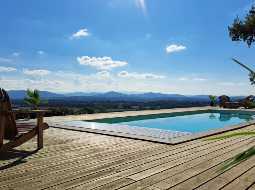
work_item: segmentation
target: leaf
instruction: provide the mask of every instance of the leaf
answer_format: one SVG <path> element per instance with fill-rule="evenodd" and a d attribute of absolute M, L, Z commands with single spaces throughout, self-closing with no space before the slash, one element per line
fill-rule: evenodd
<path fill-rule="evenodd" d="M 33 93 L 34 94 L 32 90 L 28 89 L 27 90 L 27 96 L 32 97 L 33 97 Z"/>
<path fill-rule="evenodd" d="M 33 103 L 32 104 L 31 99 L 27 98 L 24 99 L 24 100 L 27 104 L 32 105 Z"/>
<path fill-rule="evenodd" d="M 37 109 L 41 102 L 39 91 L 35 89 L 36 90 L 32 90 L 28 89 L 27 92 L 27 97 L 24 99 L 25 103 L 30 104 L 28 105 L 33 105 L 35 109 Z"/>
<path fill-rule="evenodd" d="M 34 91 L 34 97 L 37 99 L 41 98 L 40 97 L 39 92 L 36 88 Z"/>
<path fill-rule="evenodd" d="M 255 155 L 255 147 L 253 147 L 237 155 L 230 159 L 225 162 L 223 167 L 219 170 L 223 170 L 224 171 L 236 165 L 237 164 L 241 163 L 242 161 L 246 160 L 254 155 Z M 255 132 L 241 132 L 237 133 L 234 133 L 221 136 L 217 137 L 209 138 L 205 140 L 222 140 L 228 138 L 239 136 L 247 136 L 252 135 L 250 136 L 255 136 Z"/>
<path fill-rule="evenodd" d="M 234 58 L 232 58 L 232 60 L 244 68 L 249 71 L 249 72 L 254 74 L 255 72 L 250 68 L 236 59 Z"/>
<path fill-rule="evenodd" d="M 252 147 L 247 150 L 237 155 L 230 159 L 225 162 L 223 167 L 220 169 L 224 171 L 244 161 L 255 155 L 255 147 Z"/>

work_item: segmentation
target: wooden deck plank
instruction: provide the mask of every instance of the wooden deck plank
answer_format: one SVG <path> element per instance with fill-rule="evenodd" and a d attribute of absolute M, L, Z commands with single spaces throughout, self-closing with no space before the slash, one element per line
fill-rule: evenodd
<path fill-rule="evenodd" d="M 81 170 L 81 168 L 77 168 L 80 170 Z M 140 157 L 139 159 L 141 159 Z"/>
<path fill-rule="evenodd" d="M 141 157 L 138 153 L 137 157 L 140 159 L 141 159 Z M 80 169 L 82 168 L 77 168 Z M 143 155 L 144 155 L 144 154 L 143 153 Z"/>
<path fill-rule="evenodd" d="M 68 143 L 68 145 L 55 148 L 50 147 L 50 148 L 47 147 L 43 149 L 37 154 L 31 156 L 26 160 L 29 160 L 29 165 L 34 166 L 38 165 L 42 165 L 44 164 L 51 160 L 55 160 L 59 155 L 64 156 L 68 155 L 69 154 L 74 157 L 79 155 L 82 150 L 86 149 L 87 151 L 102 152 L 100 149 L 107 149 L 109 150 L 126 145 L 129 146 L 133 145 L 138 143 L 123 143 L 121 142 L 111 145 L 106 142 L 96 145 L 89 143 L 89 144 L 85 142 L 80 144 L 75 142 L 73 143 Z M 14 170 L 13 171 L 17 172 L 17 168 L 12 168 L 8 171 Z M 39 160 L 34 158 L 40 158 Z M 41 162 L 45 162 L 45 163 L 41 163 Z M 0 170 L 0 174 L 2 173 Z M 142 145 L 142 143 L 139 143 L 140 144 Z M 27 167 L 28 165 L 24 166 Z"/>
<path fill-rule="evenodd" d="M 251 185 L 255 183 L 255 167 L 253 167 L 241 176 L 236 179 L 225 187 L 224 186 L 223 190 L 235 190 L 246 189 L 250 187 Z"/>
<path fill-rule="evenodd" d="M 247 147 L 251 147 L 255 145 L 255 143 L 253 144 L 246 144 L 238 148 L 228 152 L 223 150 L 223 151 L 222 155 L 220 152 L 219 156 L 212 158 L 204 160 L 200 163 L 190 168 L 188 168 L 190 167 L 185 165 L 183 166 L 183 170 L 176 174 L 170 177 L 163 180 L 156 184 L 154 184 L 154 186 L 159 187 L 163 189 L 170 189 L 168 188 L 177 189 L 194 189 L 205 181 L 218 175 L 219 175 L 223 162 L 231 158 L 235 155 L 247 149 Z"/>
<path fill-rule="evenodd" d="M 111 190 L 120 188 L 126 185 L 131 184 L 134 182 L 132 179 L 124 178 L 120 178 L 122 179 L 119 179 L 117 184 L 115 184 L 109 183 L 104 186 L 104 190 Z M 82 190 L 86 189 L 87 190 L 92 189 L 95 185 L 96 187 L 98 182 L 97 181 L 93 181 L 90 186 L 91 187 L 86 188 L 88 187 L 82 185 L 80 186 L 74 187 L 74 189 L 78 190 Z M 69 189 L 73 189 L 73 187 L 66 187 L 68 188 L 64 188 L 63 190 L 65 189 L 65 190 Z"/>
<path fill-rule="evenodd" d="M 245 190 L 255 190 L 255 183 L 253 184 L 248 188 Z"/>
<path fill-rule="evenodd" d="M 183 157 L 185 155 L 182 153 L 180 158 L 180 155 L 176 155 L 174 158 L 172 155 L 172 160 L 167 157 L 167 159 L 159 158 L 161 159 L 154 160 L 154 161 L 141 164 L 140 163 L 135 165 L 135 167 L 130 166 L 128 167 L 121 166 L 120 170 L 118 170 L 118 173 L 114 174 L 108 174 L 111 176 L 100 176 L 98 179 L 97 186 L 102 185 L 106 184 L 104 183 L 109 183 L 112 179 L 114 182 L 117 178 L 118 179 L 132 175 L 135 173 L 146 170 L 151 167 L 158 166 L 162 165 L 160 164 L 165 164 L 165 162 L 168 162 L 168 164 L 175 164 L 180 162 L 180 159 L 183 159 Z M 85 177 L 80 180 L 82 182 L 76 181 L 75 181 L 74 185 L 77 186 L 77 184 L 82 183 L 80 184 L 81 186 L 84 182 L 84 179 L 86 179 L 86 176 L 83 176 Z M 83 187 L 89 189 L 93 185 L 89 183 L 84 185 L 83 186 Z M 199 156 L 193 153 L 193 157 L 191 158 L 184 158 L 185 159 L 189 160 L 190 159 L 197 158 L 195 157 Z M 73 186 L 70 184 L 68 185 L 66 184 L 65 183 L 63 187 Z M 93 180 L 96 180 L 96 178 L 93 178 Z M 202 150 L 206 150 L 206 147 L 205 149 Z M 217 149 L 216 146 L 215 149 Z M 118 182 L 115 183 L 118 184 Z"/>
<path fill-rule="evenodd" d="M 140 172 L 131 176 L 129 176 L 129 178 L 135 180 L 135 181 L 139 181 L 140 180 L 161 172 L 166 170 L 169 169 L 169 164 L 167 163 L 166 163 L 159 165 L 159 166 L 148 169 L 142 172 Z M 197 153 L 199 154 L 194 153 L 196 154 L 194 158 L 196 159 L 197 158 L 203 157 L 208 158 L 208 157 L 210 154 L 215 152 L 217 154 L 218 152 L 216 151 L 220 151 L 222 152 L 220 148 L 219 147 L 215 148 L 213 147 L 209 147 L 212 149 L 203 149 L 201 154 Z M 229 144 L 225 143 L 223 144 L 219 144 L 224 146 L 223 149 L 224 151 L 225 149 L 225 148 L 230 146 L 231 150 L 235 144 L 227 145 Z M 178 163 L 182 163 L 182 160 L 178 160 Z M 242 142 L 240 141 L 242 140 L 238 141 L 238 144 Z M 187 159 L 190 160 L 190 159 L 191 158 Z M 246 142 L 246 139 L 245 140 Z"/>
<path fill-rule="evenodd" d="M 136 145 L 137 143 L 129 143 L 122 145 L 121 141 L 118 146 L 118 144 L 111 146 L 106 144 L 106 145 L 91 146 L 86 144 L 86 143 L 80 146 L 78 150 L 75 149 L 75 142 L 73 145 L 73 149 L 65 151 L 65 147 L 62 147 L 63 150 L 62 151 L 56 150 L 52 150 L 51 148 L 51 151 L 55 153 L 53 157 L 49 156 L 43 156 L 41 157 L 41 154 L 44 154 L 44 150 L 40 151 L 40 152 L 37 157 L 36 155 L 34 158 L 44 158 L 46 159 L 38 159 L 40 160 L 35 159 L 35 164 L 41 165 L 42 163 L 39 162 L 44 161 L 48 162 L 47 161 L 52 159 L 53 160 L 59 155 L 67 156 L 71 156 L 76 157 L 74 156 L 79 156 L 80 152 L 80 150 L 90 150 L 93 152 L 101 152 L 104 150 L 112 151 L 113 150 L 119 147 L 131 147 L 132 145 Z M 142 146 L 145 145 L 147 144 L 143 142 L 142 142 L 138 144 Z M 29 163 L 29 164 L 33 163 L 33 157 L 32 159 Z M 153 147 L 154 145 L 152 144 L 149 146 Z M 126 145 L 128 146 L 123 146 Z M 57 151 L 57 155 L 56 153 Z M 14 170 L 16 170 L 15 168 Z M 61 154 L 62 153 L 64 154 Z"/>
<path fill-rule="evenodd" d="M 139 151 L 139 149 L 135 148 L 135 151 Z M 119 155 L 119 153 L 116 155 L 120 156 L 122 155 Z M 89 158 L 91 158 L 91 155 L 89 155 Z M 44 168 L 43 168 L 44 170 L 46 169 Z M 158 148 L 157 150 L 159 150 Z M 126 153 L 128 153 L 127 151 Z M 104 154 L 103 152 L 102 154 Z M 84 159 L 83 157 L 82 159 Z M 70 159 L 69 161 L 71 161 Z M 33 165 L 32 167 L 34 167 Z M 141 144 L 141 143 L 140 142 L 140 144 Z M 140 145 L 139 144 L 139 146 L 140 146 Z M 151 146 L 151 145 L 150 144 L 150 146 Z M 126 148 L 126 150 L 127 150 L 127 149 Z M 105 158 L 105 157 L 104 156 L 104 158 Z M 62 163 L 61 164 L 62 166 Z M 26 169 L 27 169 L 27 168 L 26 167 Z"/>
<path fill-rule="evenodd" d="M 50 156 L 49 159 L 47 156 L 39 159 L 36 159 L 37 161 L 38 162 L 34 161 L 35 162 L 30 161 L 29 164 L 25 165 L 26 168 L 31 167 L 31 168 L 39 166 L 47 166 L 47 162 L 49 165 L 50 163 L 48 162 L 53 160 L 56 162 L 63 161 L 68 161 L 68 159 L 79 158 L 80 156 L 84 156 L 88 157 L 95 156 L 115 154 L 120 154 L 118 153 L 129 151 L 129 150 L 134 151 L 139 146 L 140 149 L 148 148 L 146 149 L 150 150 L 148 149 L 153 149 L 154 146 L 153 145 L 149 145 L 143 144 L 142 143 L 138 145 L 137 144 L 133 144 L 125 146 L 117 146 L 117 145 L 113 147 L 110 146 L 106 148 L 102 148 L 102 146 L 99 150 L 97 147 L 91 148 L 79 148 L 81 149 L 71 151 L 71 150 L 67 153 L 63 152 L 63 154 L 55 153 L 55 156 L 53 157 Z M 18 172 L 18 170 L 14 168 L 11 170 L 8 171 L 10 172 L 12 171 L 16 173 Z M 22 172 L 24 168 L 20 167 L 20 171 Z M 63 159 L 67 159 L 67 160 L 63 160 Z"/>
<path fill-rule="evenodd" d="M 205 182 L 214 184 L 213 180 L 217 179 L 214 174 L 212 169 L 216 169 L 216 164 L 222 162 L 225 157 L 224 151 L 232 151 L 229 156 L 239 151 L 238 146 L 244 146 L 250 141 L 250 137 L 235 137 L 228 139 L 216 141 L 211 141 L 197 140 L 174 146 L 117 137 L 113 137 L 88 133 L 57 129 L 49 129 L 45 134 L 45 148 L 38 152 L 24 159 L 25 162 L 4 170 L 0 170 L 0 189 L 23 189 L 28 190 L 44 189 L 100 189 L 104 190 L 111 189 L 136 189 L 145 188 L 148 190 L 161 190 L 165 187 L 173 187 L 172 179 L 179 183 L 176 187 L 189 181 L 197 176 L 202 176 L 205 169 L 209 177 L 204 179 L 201 184 L 194 184 L 198 186 Z M 252 165 L 248 164 L 243 170 L 239 170 L 239 175 L 235 178 L 223 177 L 229 181 L 218 186 L 220 187 L 229 188 L 235 184 L 236 180 L 240 180 L 245 185 L 240 188 L 252 186 L 252 180 L 253 170 Z M 20 147 L 21 150 L 32 150 L 33 141 Z M 255 126 L 251 126 L 237 131 L 243 131 L 254 130 Z M 0 160 L 0 167 L 9 162 Z M 220 157 L 215 161 L 210 162 L 210 160 L 217 156 Z M 250 180 L 246 184 L 245 180 L 248 175 Z M 211 166 L 213 168 L 207 169 Z"/>
<path fill-rule="evenodd" d="M 231 144 L 228 148 L 224 148 L 224 149 L 220 151 L 221 150 L 215 149 L 218 151 L 214 151 L 211 155 L 209 154 L 204 157 L 199 157 L 198 155 L 197 159 L 192 160 L 182 164 L 183 163 L 179 162 L 178 161 L 179 165 L 173 166 L 169 165 L 169 168 L 163 171 L 138 181 L 137 182 L 130 185 L 122 188 L 123 190 L 132 189 L 138 189 L 143 187 L 143 188 L 148 186 L 156 184 L 156 183 L 165 179 L 168 177 L 173 175 L 187 168 L 195 166 L 198 164 L 211 158 L 212 159 L 216 157 L 221 157 L 222 153 L 223 155 L 225 151 L 232 151 L 233 149 L 238 148 L 241 146 L 246 146 L 247 142 L 245 140 L 242 145 L 242 143 L 236 143 L 236 145 Z M 173 185 L 168 184 L 168 187 L 170 187 Z M 229 158 L 232 154 L 233 156 L 232 152 L 231 152 Z M 235 152 L 239 152 L 238 150 Z M 206 158 L 205 160 L 203 159 Z"/>
<path fill-rule="evenodd" d="M 45 177 L 49 176 L 49 174 L 62 172 L 68 172 L 68 169 L 73 170 L 82 166 L 86 166 L 88 167 L 92 165 L 102 166 L 107 167 L 110 163 L 114 161 L 117 162 L 121 162 L 123 158 L 124 159 L 128 159 L 128 158 L 133 156 L 133 157 L 139 154 L 148 152 L 149 151 L 144 148 L 138 147 L 131 147 L 133 148 L 129 150 L 127 149 L 122 150 L 124 151 L 113 152 L 109 152 L 105 155 L 99 154 L 93 154 L 89 155 L 85 152 L 84 151 L 84 155 L 80 154 L 79 157 L 71 159 L 64 160 L 63 162 L 51 162 L 50 165 L 46 165 L 48 166 L 43 165 L 40 168 L 31 166 L 31 167 L 25 169 L 30 171 L 29 173 L 22 170 L 24 172 L 13 174 L 14 175 L 2 176 L 0 177 L 0 181 L 6 181 L 3 183 L 0 182 L 0 185 L 4 185 L 10 183 L 14 184 L 23 180 L 28 180 L 33 178 L 40 177 L 40 178 L 44 177 L 42 174 L 38 173 L 38 169 L 42 169 L 45 173 Z M 67 166 L 69 166 L 74 166 L 71 168 Z"/>
<path fill-rule="evenodd" d="M 223 188 L 226 185 L 236 179 L 242 175 L 248 170 L 254 167 L 255 167 L 255 157 L 253 157 L 239 164 L 233 168 L 227 171 L 222 174 L 211 180 L 196 189 L 203 190 L 207 190 L 211 189 L 214 190 Z"/>

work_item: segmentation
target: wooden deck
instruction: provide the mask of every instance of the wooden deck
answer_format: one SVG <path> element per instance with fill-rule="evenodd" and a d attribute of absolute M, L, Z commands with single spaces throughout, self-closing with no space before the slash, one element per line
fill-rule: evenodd
<path fill-rule="evenodd" d="M 31 141 L 19 147 L 19 151 L 0 156 L 0 189 L 19 189 L 31 190 L 42 189 L 72 189 L 87 190 L 91 189 L 112 190 L 116 189 L 125 190 L 131 190 L 142 189 L 146 190 L 181 189 L 185 190 L 192 189 L 210 189 L 214 190 L 219 189 L 230 190 L 255 189 L 255 156 L 226 171 L 220 170 L 224 161 L 241 152 L 255 145 L 254 137 L 233 137 L 228 139 L 212 141 L 201 139 L 178 145 L 168 145 L 124 138 L 116 137 L 52 128 L 45 132 L 45 148 L 35 153 L 29 153 L 36 148 L 36 142 Z M 255 126 L 250 126 L 239 131 L 255 130 Z"/>

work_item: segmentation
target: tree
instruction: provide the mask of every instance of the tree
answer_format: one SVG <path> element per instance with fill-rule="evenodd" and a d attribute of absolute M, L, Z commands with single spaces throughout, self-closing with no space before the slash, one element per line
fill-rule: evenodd
<path fill-rule="evenodd" d="M 244 19 L 245 20 L 240 20 L 238 16 L 233 22 L 232 26 L 228 27 L 229 31 L 229 34 L 233 42 L 234 41 L 244 41 L 250 47 L 255 40 L 255 6 L 252 6 L 252 7 L 249 12 Z"/>
<path fill-rule="evenodd" d="M 236 18 L 231 26 L 228 27 L 229 33 L 230 38 L 231 36 L 232 41 L 242 41 L 246 43 L 247 43 L 248 47 L 252 47 L 251 46 L 255 41 L 255 6 L 252 6 L 249 12 L 244 19 L 245 20 L 240 20 L 239 17 Z M 236 59 L 233 59 L 235 62 L 244 68 L 249 71 L 249 78 L 252 85 L 254 85 L 255 83 L 255 71 L 251 69 L 247 66 Z"/>

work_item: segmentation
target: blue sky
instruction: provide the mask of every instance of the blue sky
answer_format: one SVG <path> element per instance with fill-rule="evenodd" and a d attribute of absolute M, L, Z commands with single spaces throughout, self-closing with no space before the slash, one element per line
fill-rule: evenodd
<path fill-rule="evenodd" d="M 78 91 L 91 92 L 99 91 L 146 92 L 151 91 L 156 92 L 190 94 L 216 94 L 243 95 L 254 94 L 254 88 L 249 83 L 247 72 L 231 61 L 232 56 L 252 66 L 255 59 L 254 47 L 248 48 L 244 43 L 231 41 L 228 35 L 227 27 L 232 23 L 234 18 L 239 14 L 242 18 L 254 1 L 250 0 L 170 0 L 77 0 L 73 1 L 67 0 L 46 0 L 40 1 L 28 0 L 24 1 L 16 0 L 1 1 L 0 12 L 0 81 L 1 87 L 8 89 L 18 89 L 35 88 L 57 92 L 69 92 Z"/>

